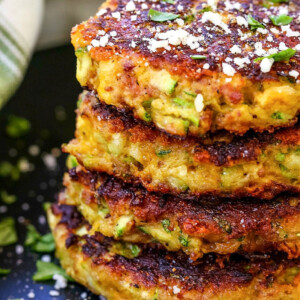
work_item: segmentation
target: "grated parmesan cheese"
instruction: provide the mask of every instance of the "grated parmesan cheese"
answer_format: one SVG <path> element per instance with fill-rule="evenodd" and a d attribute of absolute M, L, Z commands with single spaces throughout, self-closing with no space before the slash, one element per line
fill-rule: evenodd
<path fill-rule="evenodd" d="M 194 103 L 196 111 L 198 112 L 202 112 L 204 108 L 204 99 L 202 95 L 203 94 L 198 94 L 195 99 Z"/>
<path fill-rule="evenodd" d="M 133 11 L 137 8 L 136 7 L 133 1 L 129 1 L 127 4 L 125 9 L 127 10 L 125 11 Z"/>
<path fill-rule="evenodd" d="M 270 58 L 265 58 L 261 61 L 260 66 L 261 70 L 263 73 L 267 73 L 270 72 L 271 69 L 274 62 L 274 59 L 273 58 L 269 59 Z"/>
<path fill-rule="evenodd" d="M 231 32 L 227 24 L 223 22 L 221 15 L 217 13 L 212 12 L 208 11 L 210 12 L 204 12 L 203 16 L 202 17 L 202 23 L 205 23 L 209 21 L 215 25 L 221 28 L 227 33 L 231 33 Z"/>
<path fill-rule="evenodd" d="M 173 286 L 173 294 L 175 294 L 175 295 L 180 293 L 181 289 L 176 286 Z"/>
<path fill-rule="evenodd" d="M 289 75 L 297 79 L 299 75 L 299 72 L 295 70 L 291 70 L 289 73 Z"/>
<path fill-rule="evenodd" d="M 230 76 L 235 76 L 233 75 L 237 72 L 235 70 L 230 64 L 226 63 L 222 63 L 222 67 L 223 71 L 224 74 Z"/>

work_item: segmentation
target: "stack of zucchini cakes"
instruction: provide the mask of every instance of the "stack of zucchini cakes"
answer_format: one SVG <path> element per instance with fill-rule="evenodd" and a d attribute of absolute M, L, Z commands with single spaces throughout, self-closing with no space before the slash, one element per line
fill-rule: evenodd
<path fill-rule="evenodd" d="M 75 139 L 62 147 L 70 155 L 68 160 L 69 170 L 64 177 L 64 189 L 49 211 L 49 220 L 57 245 L 57 255 L 68 274 L 97 294 L 113 299 L 300 299 L 300 123 L 296 120 L 300 109 L 300 4 L 299 0 L 151 0 L 110 0 L 101 6 L 96 16 L 75 27 L 72 32 L 72 41 L 77 55 L 77 77 L 84 90 L 78 101 Z"/>

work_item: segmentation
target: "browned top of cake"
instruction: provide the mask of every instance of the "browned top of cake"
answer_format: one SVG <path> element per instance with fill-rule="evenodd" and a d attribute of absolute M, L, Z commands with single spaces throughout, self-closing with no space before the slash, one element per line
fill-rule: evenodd
<path fill-rule="evenodd" d="M 300 43 L 300 2 L 296 0 L 284 0 L 280 1 L 266 0 L 228 0 L 224 1 L 210 0 L 180 0 L 158 1 L 110 0 L 104 4 L 95 17 L 73 29 L 73 43 L 76 49 L 87 46 L 93 58 L 99 60 L 108 59 L 116 55 L 138 55 L 144 57 L 155 67 L 167 66 L 170 71 L 177 74 L 182 74 L 194 78 L 221 72 L 229 76 L 237 74 L 257 81 L 277 79 L 282 76 L 293 80 L 297 79 L 300 71 L 299 57 Z M 254 59 L 268 57 L 260 62 Z"/>

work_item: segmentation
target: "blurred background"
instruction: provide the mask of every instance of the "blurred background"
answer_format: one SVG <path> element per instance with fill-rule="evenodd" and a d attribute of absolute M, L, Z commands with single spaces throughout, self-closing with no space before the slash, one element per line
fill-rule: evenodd
<path fill-rule="evenodd" d="M 82 1 L 78 0 L 0 0 L 0 108 L 12 95 L 22 80 L 33 52 L 70 44 L 70 32 L 72 27 L 93 15 L 102 2 L 101 0 L 86 0 Z"/>
<path fill-rule="evenodd" d="M 96 10 L 102 2 L 101 0 L 46 0 L 45 5 L 44 17 L 42 23 L 42 27 L 37 46 L 39 50 L 57 46 L 70 43 L 70 30 L 74 25 L 82 22 L 82 21 L 95 14 Z"/>
<path fill-rule="evenodd" d="M 74 135 L 76 102 L 81 89 L 76 79 L 76 61 L 73 48 L 70 44 L 70 32 L 72 27 L 95 14 L 102 1 L 98 0 L 0 0 L 0 172 L 0 300 L 19 299 L 62 299 L 99 299 L 77 284 L 69 282 L 66 288 L 58 289 L 52 279 L 36 283 L 32 278 L 37 270 L 36 261 L 41 261 L 59 266 L 53 251 L 53 241 L 48 241 L 43 251 L 38 251 L 34 244 L 28 245 L 28 235 L 32 227 L 39 235 L 34 234 L 37 243 L 43 243 L 43 237 L 48 237 L 49 230 L 46 219 L 45 208 L 49 202 L 53 202 L 62 186 L 62 178 L 66 168 L 65 164 L 66 156 L 60 151 L 61 144 L 69 141 Z"/>

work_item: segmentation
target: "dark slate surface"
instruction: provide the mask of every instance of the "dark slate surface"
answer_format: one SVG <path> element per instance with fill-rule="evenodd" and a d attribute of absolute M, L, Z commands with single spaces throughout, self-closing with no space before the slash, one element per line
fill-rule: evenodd
<path fill-rule="evenodd" d="M 51 202 L 55 200 L 55 195 L 61 187 L 62 175 L 65 169 L 65 155 L 58 153 L 61 144 L 71 139 L 74 133 L 75 119 L 74 110 L 76 106 L 76 102 L 80 89 L 75 77 L 75 60 L 72 47 L 68 46 L 35 53 L 23 83 L 17 93 L 0 112 L 0 161 L 9 161 L 15 165 L 20 158 L 25 158 L 35 167 L 33 171 L 22 173 L 19 180 L 14 182 L 0 177 L 0 190 L 5 190 L 17 196 L 17 200 L 14 204 L 6 205 L 0 200 L 0 220 L 5 216 L 12 216 L 16 220 L 18 235 L 18 243 L 14 245 L 0 248 L 0 267 L 13 269 L 10 275 L 0 278 L 0 300 L 21 298 L 28 299 L 34 293 L 34 299 L 99 299 L 98 295 L 94 296 L 84 288 L 76 284 L 69 284 L 67 288 L 59 291 L 60 297 L 51 297 L 48 292 L 54 289 L 54 282 L 49 282 L 41 284 L 33 282 L 31 278 L 36 269 L 35 263 L 42 255 L 34 253 L 27 249 L 21 254 L 16 254 L 16 246 L 23 244 L 26 232 L 24 222 L 34 224 L 41 233 L 49 232 L 48 224 L 44 224 L 45 216 L 42 206 L 42 202 Z M 24 138 L 16 139 L 9 138 L 5 133 L 4 129 L 8 118 L 11 114 L 27 118 L 31 123 L 31 130 Z M 44 155 L 53 153 L 57 164 L 55 170 L 50 170 L 45 164 L 43 160 Z M 40 149 L 40 154 L 36 156 L 29 155 L 28 148 L 32 145 L 38 145 Z M 56 261 L 52 254 L 52 262 Z"/>

